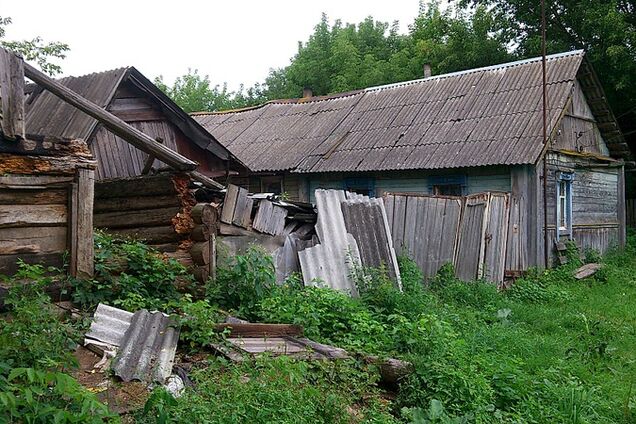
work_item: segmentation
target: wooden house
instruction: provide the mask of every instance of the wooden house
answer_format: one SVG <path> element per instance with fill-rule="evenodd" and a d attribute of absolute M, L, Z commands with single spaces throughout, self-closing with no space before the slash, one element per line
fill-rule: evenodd
<path fill-rule="evenodd" d="M 170 149 L 198 163 L 198 172 L 210 178 L 222 176 L 229 172 L 246 170 L 241 163 L 220 143 L 134 67 L 128 67 L 76 77 L 62 78 L 59 82 L 79 95 L 105 109 L 131 126 L 163 144 Z M 110 131 L 96 119 L 62 100 L 40 86 L 34 84 L 27 87 L 26 110 L 26 132 L 68 139 L 85 139 L 98 164 L 96 175 L 97 180 L 133 177 L 148 174 L 152 171 L 167 168 L 166 164 L 156 160 L 148 160 L 148 154 L 132 145 L 123 138 Z"/>
<path fill-rule="evenodd" d="M 510 194 L 510 226 L 506 248 L 506 271 L 514 272 L 551 263 L 555 246 L 568 239 L 575 239 L 581 247 L 602 251 L 625 242 L 624 161 L 630 153 L 593 70 L 582 50 L 547 56 L 547 145 L 542 133 L 542 59 L 537 58 L 327 96 L 275 101 L 256 107 L 236 111 L 194 114 L 195 118 L 248 167 L 253 173 L 231 180 L 253 191 L 285 192 L 292 199 L 308 201 L 316 188 L 338 188 L 376 196 L 392 193 L 411 193 L 464 196 L 482 192 L 505 192 Z"/>

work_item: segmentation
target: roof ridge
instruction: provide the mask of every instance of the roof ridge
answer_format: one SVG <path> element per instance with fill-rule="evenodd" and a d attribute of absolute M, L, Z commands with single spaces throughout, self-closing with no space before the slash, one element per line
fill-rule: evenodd
<path fill-rule="evenodd" d="M 536 62 L 542 59 L 542 56 L 541 56 L 493 65 L 476 68 L 436 75 L 424 78 L 393 83 L 370 87 L 364 89 L 365 92 L 374 91 L 404 86 L 432 80 L 441 79 L 472 73 L 488 71 L 523 65 Z M 546 60 L 552 60 L 571 56 L 582 55 L 586 52 L 582 49 L 581 49 L 558 53 L 546 56 Z"/>

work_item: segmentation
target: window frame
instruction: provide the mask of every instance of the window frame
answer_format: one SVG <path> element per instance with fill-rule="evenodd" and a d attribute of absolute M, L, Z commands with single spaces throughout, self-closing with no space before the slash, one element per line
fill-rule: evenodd
<path fill-rule="evenodd" d="M 568 239 L 572 239 L 572 223 L 573 219 L 572 208 L 572 183 L 574 179 L 574 173 L 568 172 L 562 172 L 558 171 L 556 177 L 556 218 L 555 222 L 556 238 L 558 242 L 563 236 L 567 236 Z"/>

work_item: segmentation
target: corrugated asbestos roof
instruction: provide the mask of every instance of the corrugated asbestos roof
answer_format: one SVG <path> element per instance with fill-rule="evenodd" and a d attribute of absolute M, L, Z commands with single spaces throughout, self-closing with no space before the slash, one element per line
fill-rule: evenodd
<path fill-rule="evenodd" d="M 282 101 L 273 101 L 259 107 L 234 112 L 199 114 L 193 116 L 253 171 L 271 171 L 292 170 L 303 173 L 326 172 L 430 169 L 535 163 L 543 149 L 542 132 L 542 95 L 541 58 L 526 60 L 372 88 L 340 95 Z M 547 81 L 549 130 L 555 127 L 570 95 L 584 56 L 583 50 L 547 56 Z"/>

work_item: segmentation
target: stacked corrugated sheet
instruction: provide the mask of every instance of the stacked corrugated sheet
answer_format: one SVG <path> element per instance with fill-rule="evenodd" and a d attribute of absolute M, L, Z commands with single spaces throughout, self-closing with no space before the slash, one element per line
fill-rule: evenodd
<path fill-rule="evenodd" d="M 298 252 L 305 285 L 316 285 L 322 282 L 331 287 L 357 296 L 357 289 L 351 275 L 356 266 L 373 267 L 384 266 L 393 280 L 401 287 L 400 277 L 395 252 L 384 206 L 381 200 L 339 190 L 325 190 L 319 189 L 314 192 L 318 214 L 316 230 L 320 243 L 314 246 Z"/>
<path fill-rule="evenodd" d="M 113 372 L 124 381 L 138 380 L 148 382 L 163 382 L 171 374 L 179 336 L 179 330 L 172 318 L 160 312 L 150 312 L 145 309 L 132 313 L 99 303 L 89 331 L 86 335 L 85 346 L 97 346 L 104 350 L 111 350 L 117 352 L 112 365 Z"/>

